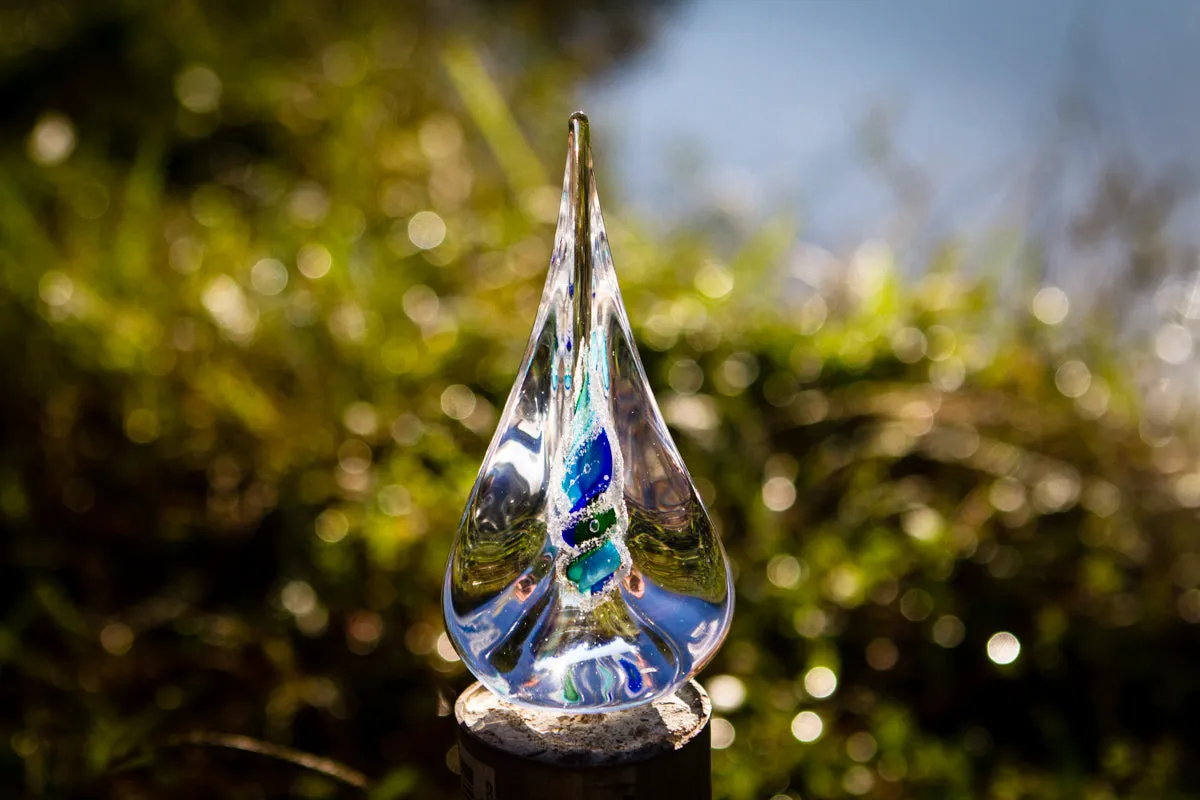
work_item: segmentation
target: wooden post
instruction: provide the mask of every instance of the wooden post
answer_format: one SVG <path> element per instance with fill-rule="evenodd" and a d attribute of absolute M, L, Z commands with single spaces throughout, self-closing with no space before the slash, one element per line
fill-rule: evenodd
<path fill-rule="evenodd" d="M 711 748 L 709 726 L 711 703 L 703 688 L 693 679 L 670 697 L 629 710 L 598 714 L 572 714 L 518 707 L 476 682 L 459 696 L 455 708 L 458 730 L 459 766 L 463 800 L 711 800 Z"/>

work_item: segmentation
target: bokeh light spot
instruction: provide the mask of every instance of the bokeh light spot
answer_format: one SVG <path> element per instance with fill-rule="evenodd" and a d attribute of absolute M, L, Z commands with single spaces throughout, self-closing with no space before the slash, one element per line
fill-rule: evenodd
<path fill-rule="evenodd" d="M 718 374 L 721 379 L 718 385 L 723 394 L 733 396 L 741 393 L 757 379 L 760 369 L 758 361 L 751 353 L 734 353 L 723 362 Z"/>
<path fill-rule="evenodd" d="M 371 403 L 364 401 L 357 401 L 347 406 L 343 413 L 343 425 L 351 432 L 359 436 L 366 437 L 374 436 L 379 426 L 379 420 L 377 411 Z"/>
<path fill-rule="evenodd" d="M 668 382 L 672 389 L 678 393 L 688 395 L 693 394 L 699 390 L 703 384 L 704 376 L 702 368 L 693 359 L 679 359 L 672 364 L 668 374 Z"/>
<path fill-rule="evenodd" d="M 130 440 L 139 444 L 147 444 L 157 439 L 160 434 L 160 427 L 158 415 L 154 410 L 147 408 L 137 408 L 130 411 L 125 418 L 125 432 Z"/>
<path fill-rule="evenodd" d="M 302 275 L 313 280 L 322 278 L 329 272 L 332 266 L 332 257 L 328 249 L 319 243 L 309 243 L 300 248 L 297 257 L 297 266 Z"/>
<path fill-rule="evenodd" d="M 384 628 L 383 620 L 379 614 L 370 610 L 360 610 L 352 613 L 347 620 L 346 629 L 346 635 L 347 647 L 353 652 L 360 655 L 364 655 L 374 650 L 383 634 Z"/>
<path fill-rule="evenodd" d="M 178 74 L 175 80 L 175 94 L 181 105 L 195 113 L 210 113 L 219 107 L 222 91 L 222 84 L 220 79 L 212 69 L 204 65 L 195 64 L 187 67 Z"/>
<path fill-rule="evenodd" d="M 427 655 L 434 651 L 438 642 L 438 630 L 433 626 L 424 622 L 415 622 L 406 630 L 404 638 L 406 648 L 415 655 Z"/>
<path fill-rule="evenodd" d="M 922 542 L 931 542 L 940 537 L 944 526 L 943 518 L 936 510 L 928 507 L 922 506 L 908 512 L 903 516 L 902 526 L 905 532 L 911 537 Z"/>
<path fill-rule="evenodd" d="M 696 275 L 694 282 L 696 289 L 702 294 L 712 299 L 719 299 L 729 294 L 734 286 L 734 277 L 728 269 L 715 262 L 708 261 L 699 271 Z"/>
<path fill-rule="evenodd" d="M 864 795 L 871 791 L 875 783 L 874 773 L 864 765 L 856 765 L 849 768 L 844 774 L 842 784 L 844 790 L 851 795 L 858 796 Z"/>
<path fill-rule="evenodd" d="M 443 243 L 446 235 L 446 226 L 443 220 L 437 213 L 430 211 L 421 211 L 414 215 L 409 221 L 407 228 L 409 238 L 413 245 L 423 250 L 433 249 Z"/>
<path fill-rule="evenodd" d="M 804 688 L 813 697 L 819 699 L 827 698 L 835 692 L 838 682 L 836 674 L 826 666 L 818 666 L 809 670 L 804 677 Z"/>
<path fill-rule="evenodd" d="M 889 639 L 880 637 L 873 640 L 868 644 L 865 652 L 867 663 L 874 669 L 878 671 L 888 671 L 896 666 L 899 656 L 899 651 L 895 644 Z"/>
<path fill-rule="evenodd" d="M 404 516 L 412 512 L 413 506 L 410 492 L 404 487 L 397 484 L 393 484 L 382 487 L 379 491 L 377 501 L 382 512 L 386 515 L 392 517 Z"/>
<path fill-rule="evenodd" d="M 1089 369 L 1083 362 L 1076 360 L 1070 360 L 1062 364 L 1056 371 L 1055 380 L 1056 386 L 1063 395 L 1070 398 L 1079 398 L 1087 392 L 1091 384 L 1092 377 Z"/>
<path fill-rule="evenodd" d="M 1034 316 L 1041 322 L 1048 325 L 1056 325 L 1062 322 L 1068 314 L 1070 306 L 1070 302 L 1065 292 L 1056 286 L 1045 286 L 1038 291 L 1031 300 L 1030 309 Z"/>
<path fill-rule="evenodd" d="M 1002 512 L 1014 512 L 1020 509 L 1026 502 L 1026 489 L 1022 483 L 1012 478 L 1004 477 L 994 483 L 988 493 L 988 498 L 993 507 Z"/>
<path fill-rule="evenodd" d="M 251 270 L 251 285 L 258 293 L 267 296 L 279 295 L 286 287 L 288 282 L 288 273 L 286 268 L 280 261 L 270 258 L 265 258 L 255 263 Z"/>
<path fill-rule="evenodd" d="M 847 755 L 854 761 L 862 763 L 868 762 L 876 755 L 878 748 L 875 738 L 869 733 L 865 731 L 860 731 L 851 735 L 846 742 Z"/>
<path fill-rule="evenodd" d="M 989 659 L 999 665 L 1005 665 L 1013 663 L 1019 657 L 1021 646 L 1017 637 L 1009 632 L 998 632 L 988 639 L 986 648 Z"/>
<path fill-rule="evenodd" d="M 367 54 L 360 45 L 352 41 L 340 41 L 332 44 L 325 49 L 321 59 L 323 71 L 327 80 L 336 86 L 349 87 L 358 83 L 365 76 L 368 65 Z"/>
<path fill-rule="evenodd" d="M 327 543 L 334 544 L 345 538 L 349 531 L 349 521 L 344 513 L 336 509 L 325 509 L 316 519 L 314 525 L 315 532 L 318 538 Z"/>
<path fill-rule="evenodd" d="M 247 298 L 238 283 L 227 275 L 218 275 L 210 282 L 201 297 L 202 302 L 219 326 L 235 337 L 248 337 L 255 331 L 258 321 L 258 310 Z"/>
<path fill-rule="evenodd" d="M 128 653 L 132 646 L 134 639 L 134 633 L 129 626 L 121 622 L 114 621 L 106 624 L 100 632 L 100 641 L 103 648 L 112 655 L 122 656 Z"/>
<path fill-rule="evenodd" d="M 1191 624 L 1200 624 L 1200 589 L 1193 588 L 1181 594 L 1177 602 L 1178 611 L 1181 619 Z"/>
<path fill-rule="evenodd" d="M 927 591 L 917 588 L 912 588 L 905 592 L 900 601 L 901 614 L 907 619 L 914 622 L 919 622 L 927 618 L 933 612 L 933 598 Z"/>
<path fill-rule="evenodd" d="M 746 698 L 746 688 L 744 683 L 736 676 L 724 674 L 715 676 L 708 681 L 706 688 L 712 702 L 714 709 L 727 712 L 735 711 L 742 706 Z"/>
<path fill-rule="evenodd" d="M 435 648 L 438 655 L 442 660 L 448 663 L 459 662 L 461 659 L 447 635 L 444 631 L 438 635 Z"/>
<path fill-rule="evenodd" d="M 934 624 L 932 630 L 932 638 L 939 645 L 945 648 L 952 648 L 958 646 L 962 641 L 965 635 L 965 626 L 959 618 L 953 615 L 946 615 L 939 618 Z"/>
<path fill-rule="evenodd" d="M 725 749 L 732 745 L 736 737 L 735 726 L 728 720 L 721 717 L 713 717 L 711 721 L 711 745 L 712 749 L 721 750 Z"/>
<path fill-rule="evenodd" d="M 1194 342 L 1191 332 L 1186 328 L 1176 323 L 1167 323 L 1159 328 L 1154 339 L 1154 352 L 1163 361 L 1169 364 L 1176 365 L 1183 364 L 1191 357 L 1194 347 Z"/>
<path fill-rule="evenodd" d="M 778 554 L 769 561 L 766 569 L 768 580 L 774 585 L 784 589 L 790 589 L 795 587 L 803 577 L 805 569 L 804 565 L 793 556 L 789 554 Z"/>
<path fill-rule="evenodd" d="M 924 333 L 916 327 L 905 327 L 897 331 L 891 338 L 891 345 L 894 353 L 901 362 L 911 364 L 920 361 L 925 355 L 927 351 L 927 342 Z"/>
<path fill-rule="evenodd" d="M 67 117 L 58 113 L 51 113 L 43 116 L 38 120 L 30 134 L 27 147 L 30 158 L 36 163 L 42 166 L 52 166 L 60 163 L 67 159 L 75 149 L 76 141 L 75 127 Z"/>
<path fill-rule="evenodd" d="M 428 158 L 435 161 L 449 158 L 457 154 L 463 145 L 464 138 L 462 127 L 453 116 L 443 113 L 437 113 L 430 116 L 421 124 L 418 134 L 418 143 L 423 154 Z M 554 210 L 557 214 L 559 192 L 554 192 Z"/>
<path fill-rule="evenodd" d="M 74 295 L 75 285 L 71 278 L 58 270 L 48 270 L 39 281 L 39 296 L 48 306 L 59 307 L 68 304 Z"/>
<path fill-rule="evenodd" d="M 437 322 L 440 311 L 440 301 L 438 295 L 428 286 L 419 284 L 411 287 L 405 292 L 402 298 L 402 307 L 406 315 L 414 322 L 423 327 L 430 326 Z"/>
<path fill-rule="evenodd" d="M 1176 499 L 1180 506 L 1187 508 L 1195 508 L 1200 507 L 1200 473 L 1190 472 L 1175 477 L 1173 486 Z"/>
<path fill-rule="evenodd" d="M 811 711 L 802 711 L 793 718 L 790 726 L 793 737 L 803 743 L 811 743 L 817 741 L 823 733 L 823 722 L 820 716 Z"/>
<path fill-rule="evenodd" d="M 777 476 L 769 479 L 764 483 L 761 492 L 762 503 L 769 509 L 776 512 L 783 512 L 790 508 L 796 500 L 796 490 L 792 481 L 785 477 Z"/>
<path fill-rule="evenodd" d="M 815 638 L 822 635 L 826 630 L 828 619 L 824 611 L 817 608 L 801 609 L 796 611 L 792 618 L 795 631 L 806 638 Z"/>
<path fill-rule="evenodd" d="M 302 616 L 314 610 L 317 605 L 317 596 L 311 585 L 302 580 L 292 580 L 285 585 L 280 596 L 283 607 L 293 615 Z"/>
<path fill-rule="evenodd" d="M 323 187 L 313 182 L 304 182 L 297 186 L 287 198 L 287 210 L 293 222 L 302 227 L 312 228 L 321 223 L 329 213 L 330 207 L 330 198 Z"/>
<path fill-rule="evenodd" d="M 424 426 L 418 417 L 410 413 L 405 413 L 398 416 L 391 424 L 390 431 L 394 441 L 403 446 L 411 446 L 419 442 L 424 432 Z"/>
<path fill-rule="evenodd" d="M 467 419 L 475 411 L 477 399 L 473 391 L 467 386 L 460 384 L 455 384 L 446 388 L 442 393 L 440 402 L 443 412 L 450 418 L 461 421 Z"/>

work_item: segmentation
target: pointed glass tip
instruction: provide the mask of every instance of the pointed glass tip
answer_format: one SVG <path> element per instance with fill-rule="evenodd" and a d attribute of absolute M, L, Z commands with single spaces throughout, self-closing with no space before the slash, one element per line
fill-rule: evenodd
<path fill-rule="evenodd" d="M 467 504 L 448 563 L 442 600 L 448 634 L 467 667 L 489 688 L 519 705 L 582 712 L 610 711 L 647 703 L 675 691 L 711 658 L 728 632 L 733 606 L 731 574 L 721 544 L 663 420 L 641 363 L 617 284 L 592 170 L 587 116 L 578 111 L 570 117 L 562 202 L 549 272 L 527 350 Z"/>

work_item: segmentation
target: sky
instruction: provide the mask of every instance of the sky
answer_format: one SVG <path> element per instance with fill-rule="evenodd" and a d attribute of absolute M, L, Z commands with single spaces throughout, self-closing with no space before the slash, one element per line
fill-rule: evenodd
<path fill-rule="evenodd" d="M 1200 162 L 1200 3 L 1165 0 L 1008 0 L 994 3 L 934 0 L 694 0 L 666 17 L 656 40 L 643 55 L 583 90 L 582 105 L 591 117 L 596 148 L 611 164 L 596 163 L 601 188 L 644 214 L 667 220 L 691 207 L 697 196 L 759 214 L 790 210 L 802 221 L 807 239 L 829 246 L 895 233 L 897 200 L 876 173 L 864 168 L 857 132 L 871 113 L 887 116 L 900 160 L 934 186 L 922 233 L 985 227 L 1004 217 L 1028 215 L 1032 178 L 1038 167 L 1064 173 L 1059 191 L 1080 194 L 1106 153 L 1129 151 L 1153 175 Z M 1097 122 L 1070 130 L 1065 151 L 1052 147 L 1064 130 L 1058 111 L 1069 89 L 1082 89 L 1091 96 Z"/>

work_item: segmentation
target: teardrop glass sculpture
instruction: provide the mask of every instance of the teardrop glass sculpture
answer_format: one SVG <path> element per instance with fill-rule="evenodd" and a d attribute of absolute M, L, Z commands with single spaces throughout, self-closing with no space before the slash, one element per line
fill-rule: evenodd
<path fill-rule="evenodd" d="M 663 420 L 641 364 L 620 295 L 593 178 L 586 116 L 571 116 L 567 163 L 554 251 L 533 331 L 519 372 L 469 498 L 448 563 L 443 593 L 444 615 L 450 638 L 468 668 L 490 689 L 519 705 L 581 712 L 609 711 L 646 703 L 674 691 L 712 657 L 729 629 L 733 604 L 731 576 L 721 544 Z"/>

